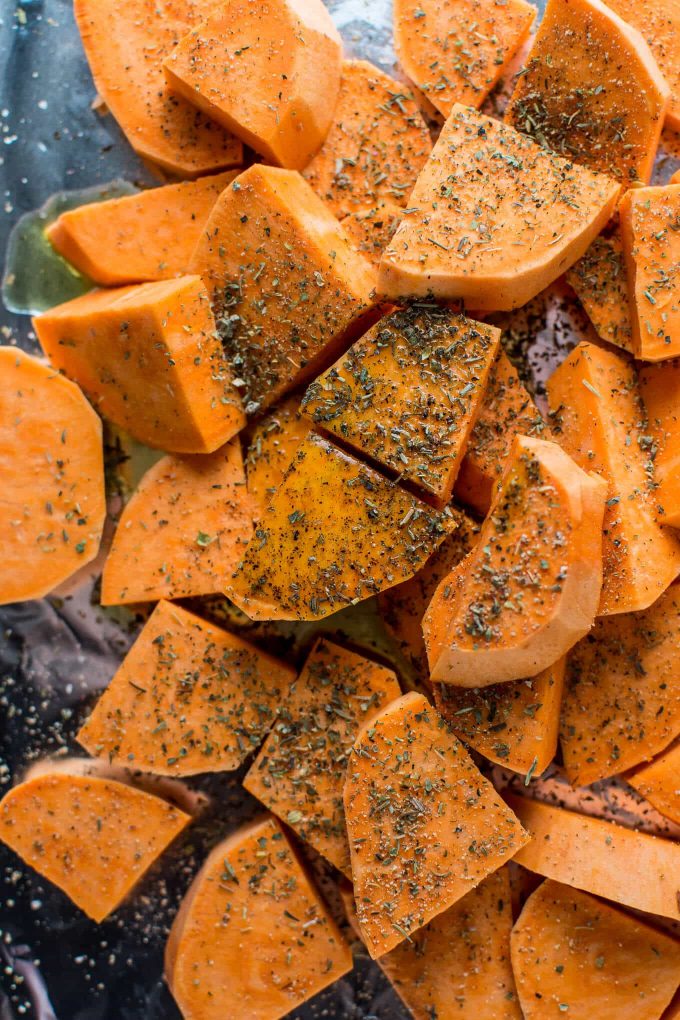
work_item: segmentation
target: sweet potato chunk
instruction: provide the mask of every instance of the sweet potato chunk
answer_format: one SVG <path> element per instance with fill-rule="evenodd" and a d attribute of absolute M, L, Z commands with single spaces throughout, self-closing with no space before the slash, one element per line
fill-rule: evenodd
<path fill-rule="evenodd" d="M 632 351 L 631 321 L 628 303 L 626 270 L 620 231 L 617 230 L 608 236 L 600 235 L 590 246 L 584 256 L 567 271 L 566 280 L 575 292 L 600 338 L 625 350 Z"/>
<path fill-rule="evenodd" d="M 680 360 L 644 366 L 639 375 L 640 391 L 647 414 L 647 427 L 656 444 L 654 459 L 654 478 L 655 486 L 652 496 L 659 522 L 680 528 Z"/>
<path fill-rule="evenodd" d="M 247 790 L 293 829 L 298 835 L 348 877 L 351 873 L 343 800 L 343 791 L 348 757 L 360 729 L 401 692 L 394 672 L 323 638 L 313 648 L 299 677 L 281 698 L 278 718 L 243 783 Z"/>
<path fill-rule="evenodd" d="M 166 948 L 165 963 L 166 980 L 185 1020 L 224 1020 L 226 1003 L 230 1014 L 255 1020 L 279 1020 L 352 969 L 352 953 L 307 876 L 285 834 L 274 819 L 265 818 L 241 828 L 215 847 L 193 882 L 176 916 Z"/>
<path fill-rule="evenodd" d="M 676 744 L 652 763 L 628 777 L 628 782 L 662 814 L 680 826 L 680 744 Z"/>
<path fill-rule="evenodd" d="M 254 164 L 220 195 L 191 261 L 191 271 L 202 276 L 211 293 L 227 350 L 244 383 L 245 402 L 249 412 L 261 411 L 272 405 L 288 390 L 307 381 L 334 360 L 354 335 L 361 333 L 372 311 L 375 271 L 356 251 L 339 223 L 298 173 Z"/>
<path fill-rule="evenodd" d="M 302 442 L 287 473 L 245 553 L 244 559 L 225 592 L 251 619 L 319 619 L 386 589 L 415 574 L 457 523 L 449 509 L 439 513 L 313 432 Z"/>
<path fill-rule="evenodd" d="M 252 534 L 252 505 L 246 489 L 241 450 L 236 440 L 212 454 L 182 457 L 170 456 L 163 458 L 147 471 L 122 513 L 103 572 L 101 601 L 103 605 L 116 605 L 217 593 L 240 559 Z"/>
<path fill-rule="evenodd" d="M 345 791 L 345 803 L 357 915 L 361 934 L 373 959 L 384 955 L 457 901 L 515 854 L 525 841 L 525 832 L 438 714 L 421 694 L 410 693 L 393 702 L 366 726 L 358 738 L 348 764 Z"/>
<path fill-rule="evenodd" d="M 262 517 L 303 439 L 307 436 L 311 428 L 309 420 L 301 414 L 299 409 L 300 397 L 293 395 L 282 402 L 267 415 L 258 422 L 253 431 L 245 461 L 246 466 L 248 490 L 256 506 L 258 519 Z"/>
<path fill-rule="evenodd" d="M 604 579 L 599 614 L 604 615 L 641 610 L 651 605 L 680 573 L 680 538 L 656 522 L 654 512 L 652 440 L 646 433 L 646 424 L 633 365 L 617 354 L 584 341 L 574 349 L 548 380 L 547 389 L 556 437 L 583 469 L 600 473 L 608 487 L 603 539 Z"/>
<path fill-rule="evenodd" d="M 381 261 L 377 289 L 390 298 L 432 295 L 441 299 L 462 299 L 478 310 L 510 310 L 529 301 L 581 257 L 609 219 L 621 189 L 613 179 L 566 161 L 544 150 L 530 138 L 493 119 L 456 104 L 409 198 L 410 213 L 403 219 Z"/>
<path fill-rule="evenodd" d="M 423 625 L 432 681 L 472 688 L 534 676 L 555 663 L 591 628 L 599 602 L 602 577 L 601 532 L 605 485 L 600 479 L 586 474 L 556 444 L 517 435 L 499 492 L 481 529 L 479 540 L 466 560 L 440 583 L 427 611 Z"/>
<path fill-rule="evenodd" d="M 506 121 L 561 156 L 596 171 L 602 171 L 621 182 L 624 189 L 649 180 L 669 98 L 669 88 L 642 36 L 600 0 L 549 0 L 535 39 L 506 111 Z"/>
<path fill-rule="evenodd" d="M 500 332 L 494 327 L 472 321 L 441 306 L 414 304 L 384 317 L 363 336 L 336 363 L 309 386 L 300 407 L 317 424 L 390 473 L 411 482 L 441 506 L 449 502 L 461 459 L 484 397 L 488 375 L 499 348 Z"/>
<path fill-rule="evenodd" d="M 160 601 L 77 737 L 80 744 L 93 756 L 159 775 L 187 775 L 236 769 L 262 740 L 273 723 L 277 709 L 296 674 L 290 667 L 245 641 L 168 602 Z"/>
<path fill-rule="evenodd" d="M 13 347 L 0 347 L 0 474 L 4 486 L 0 503 L 0 605 L 44 596 L 97 556 L 106 513 L 101 422 L 77 386 L 38 360 Z"/>
<path fill-rule="evenodd" d="M 189 816 L 164 800 L 123 783 L 93 776 L 46 772 L 29 779 L 10 790 L 0 802 L 0 839 L 19 855 L 23 861 L 62 890 L 89 917 L 98 923 L 117 908 L 144 873 L 191 820 Z"/>
<path fill-rule="evenodd" d="M 511 934 L 512 964 L 525 1020 L 549 1020 L 563 1013 L 578 1020 L 659 1020 L 680 981 L 680 944 L 670 936 L 587 894 L 548 879 L 529 897 Z"/>
<path fill-rule="evenodd" d="M 383 201 L 370 207 L 358 209 L 341 219 L 342 226 L 360 254 L 376 267 L 378 267 L 384 251 L 389 245 L 404 214 L 403 208 L 391 201 Z"/>
<path fill-rule="evenodd" d="M 265 5 L 247 0 L 232 0 L 225 4 L 211 4 L 204 21 L 189 32 L 164 60 L 164 69 L 171 89 L 253 148 L 270 163 L 301 170 L 324 141 L 331 125 L 339 88 L 342 62 L 342 41 L 321 0 L 267 0 Z"/>
<path fill-rule="evenodd" d="M 92 292 L 49 310 L 33 320 L 42 348 L 52 364 L 80 385 L 102 415 L 144 444 L 177 453 L 211 453 L 234 436 L 245 424 L 246 418 L 216 331 L 207 291 L 197 275 L 156 282 L 130 287 Z"/>

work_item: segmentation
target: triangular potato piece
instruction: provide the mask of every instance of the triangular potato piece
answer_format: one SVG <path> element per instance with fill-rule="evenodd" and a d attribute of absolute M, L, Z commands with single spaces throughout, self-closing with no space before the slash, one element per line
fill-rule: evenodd
<path fill-rule="evenodd" d="M 583 256 L 566 273 L 566 282 L 572 287 L 600 338 L 625 350 L 632 351 L 631 319 L 628 304 L 626 268 L 620 231 L 616 230 L 607 236 L 603 234 L 596 238 Z"/>
<path fill-rule="evenodd" d="M 649 765 L 639 770 L 627 778 L 628 782 L 662 814 L 680 826 L 680 744 L 676 744 Z"/>

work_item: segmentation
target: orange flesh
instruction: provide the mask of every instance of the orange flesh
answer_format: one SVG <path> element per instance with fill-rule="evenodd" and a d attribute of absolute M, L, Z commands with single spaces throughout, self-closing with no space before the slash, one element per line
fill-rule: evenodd
<path fill-rule="evenodd" d="M 357 251 L 377 269 L 384 251 L 389 245 L 404 214 L 402 207 L 390 201 L 383 201 L 373 206 L 359 209 L 342 218 L 341 224 Z"/>
<path fill-rule="evenodd" d="M 657 448 L 654 460 L 654 479 L 656 486 L 652 495 L 659 521 L 677 528 L 680 527 L 680 360 L 644 366 L 639 375 L 640 391 L 647 414 L 648 429 L 654 438 Z"/>
<path fill-rule="evenodd" d="M 257 508 L 258 519 L 262 519 L 300 444 L 310 431 L 310 423 L 299 411 L 300 395 L 293 395 L 280 403 L 255 426 L 245 460 L 246 466 L 248 491 Z"/>
<path fill-rule="evenodd" d="M 663 754 L 649 765 L 641 769 L 628 778 L 628 782 L 660 812 L 675 823 L 680 825 L 680 744 L 676 744 L 672 749 Z"/>
<path fill-rule="evenodd" d="M 626 271 L 621 236 L 618 230 L 609 236 L 600 235 L 591 245 L 583 257 L 568 270 L 566 279 L 577 295 L 600 338 L 625 350 L 632 351 L 631 321 L 629 310 Z"/>

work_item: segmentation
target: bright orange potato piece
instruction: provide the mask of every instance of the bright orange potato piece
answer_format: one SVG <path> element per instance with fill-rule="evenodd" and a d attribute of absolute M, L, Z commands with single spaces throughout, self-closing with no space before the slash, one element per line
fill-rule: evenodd
<path fill-rule="evenodd" d="M 654 478 L 655 486 L 652 499 L 656 507 L 659 521 L 680 528 L 680 359 L 644 366 L 639 373 L 640 392 L 647 414 L 647 426 L 655 441 L 657 448 L 654 458 Z"/>
<path fill-rule="evenodd" d="M 180 776 L 236 769 L 262 740 L 273 723 L 277 709 L 295 676 L 294 670 L 239 637 L 213 625 L 172 603 L 160 601 L 76 738 L 91 755 L 158 775 Z"/>
<path fill-rule="evenodd" d="M 548 879 L 529 897 L 511 934 L 512 964 L 522 1009 L 525 1020 L 551 1020 L 563 1013 L 578 1020 L 659 1020 L 680 982 L 680 944 L 673 938 L 587 894 Z"/>
<path fill-rule="evenodd" d="M 278 1020 L 350 971 L 353 965 L 351 951 L 305 872 L 285 834 L 274 819 L 265 818 L 238 829 L 214 848 L 190 887 L 176 916 L 166 948 L 165 971 L 168 984 L 185 1020 L 225 1020 L 225 1005 L 229 1014 L 254 1020 Z"/>
<path fill-rule="evenodd" d="M 404 214 L 403 208 L 392 201 L 383 201 L 373 206 L 359 209 L 341 219 L 342 226 L 360 254 L 377 268 L 380 262 L 383 252 L 388 246 Z"/>
<path fill-rule="evenodd" d="M 506 121 L 561 156 L 596 171 L 602 171 L 619 180 L 624 188 L 649 181 L 669 99 L 669 88 L 642 36 L 600 0 L 549 0 L 537 34 L 505 113 Z"/>
<path fill-rule="evenodd" d="M 256 424 L 245 459 L 248 490 L 257 508 L 258 520 L 262 517 L 303 439 L 308 435 L 311 427 L 309 420 L 299 411 L 300 395 L 293 395 L 282 402 Z"/>
<path fill-rule="evenodd" d="M 440 299 L 462 299 L 477 310 L 510 310 L 528 302 L 580 258 L 605 225 L 615 206 L 621 187 L 612 179 L 568 162 L 538 146 L 532 139 L 493 119 L 456 104 L 409 198 L 410 213 L 403 219 L 381 261 L 377 290 L 390 298 L 431 295 Z"/>
<path fill-rule="evenodd" d="M 631 322 L 628 301 L 626 270 L 620 231 L 617 230 L 608 236 L 601 235 L 595 239 L 583 257 L 567 271 L 566 280 L 573 289 L 601 339 L 632 352 Z"/>
<path fill-rule="evenodd" d="M 214 4 L 214 0 L 173 0 L 164 4 L 161 12 L 156 0 L 74 0 L 74 11 L 84 48 L 98 92 L 115 118 L 134 150 L 142 157 L 181 177 L 194 177 L 224 168 L 238 166 L 243 160 L 243 148 L 239 141 L 216 124 L 207 120 L 193 107 L 172 93 L 166 86 L 162 61 L 186 33 Z"/>
<path fill-rule="evenodd" d="M 247 492 L 239 442 L 235 440 L 213 454 L 181 457 L 166 456 L 148 470 L 123 510 L 103 572 L 101 601 L 103 605 L 116 605 L 217 593 L 240 559 L 252 534 L 252 505 Z"/>
<path fill-rule="evenodd" d="M 673 748 L 663 754 L 652 763 L 628 777 L 628 782 L 663 815 L 680 825 L 680 744 L 676 744 Z"/>
<path fill-rule="evenodd" d="M 574 648 L 568 658 L 565 693 L 562 705 L 560 738 L 565 768 L 572 784 L 582 786 L 618 774 L 651 759 L 670 744 L 680 731 L 680 589 L 673 585 L 649 608 L 638 613 L 621 614 L 597 620 L 590 634 Z"/>
<path fill-rule="evenodd" d="M 220 193 L 236 176 L 236 170 L 191 181 L 144 190 L 138 194 L 88 204 L 63 212 L 46 230 L 46 236 L 56 251 L 82 273 L 101 286 L 115 286 L 171 278 L 184 274 L 209 214 Z"/>
<path fill-rule="evenodd" d="M 89 917 L 98 923 L 118 907 L 140 878 L 191 820 L 190 816 L 164 800 L 121 782 L 90 776 L 48 772 L 27 780 L 10 790 L 0 802 L 0 839 L 15 851 L 23 861 L 59 888 Z"/>
<path fill-rule="evenodd" d="M 355 250 L 338 221 L 298 173 L 256 164 L 236 179 L 220 196 L 209 218 L 203 236 L 191 259 L 191 271 L 202 276 L 211 293 L 227 348 L 245 383 L 245 402 L 252 414 L 274 404 L 284 393 L 314 376 L 336 358 L 353 336 L 361 333 L 373 315 L 375 271 Z"/>
<path fill-rule="evenodd" d="M 395 45 L 401 67 L 439 112 L 446 118 L 455 103 L 478 107 L 501 78 L 515 54 L 527 39 L 536 14 L 536 8 L 523 0 L 394 0 L 394 27 Z"/>
<path fill-rule="evenodd" d="M 331 125 L 341 79 L 342 41 L 321 0 L 266 0 L 265 4 L 251 0 L 232 0 L 225 4 L 212 4 L 205 21 L 190 30 L 166 58 L 163 67 L 172 90 L 230 131 L 273 164 L 301 170 L 324 141 Z"/>
<path fill-rule="evenodd" d="M 253 620 L 312 620 L 322 618 L 385 590 L 416 573 L 456 524 L 455 516 L 447 509 L 439 513 L 319 435 L 312 433 L 299 446 L 292 463 L 244 555 L 243 562 L 225 590 L 228 597 Z"/>
<path fill-rule="evenodd" d="M 489 371 L 499 349 L 500 331 L 494 327 L 475 322 L 440 306 L 414 304 L 383 317 L 329 369 L 312 383 L 303 398 L 301 409 L 313 422 L 389 473 L 412 483 L 430 496 L 439 507 L 449 502 L 465 447 L 484 398 Z"/>
<path fill-rule="evenodd" d="M 343 792 L 348 757 L 360 729 L 401 693 L 396 677 L 392 671 L 338 645 L 322 639 L 316 643 L 299 676 L 281 698 L 278 718 L 243 782 L 245 788 L 347 877 L 352 877 L 343 803 Z"/>
<path fill-rule="evenodd" d="M 547 389 L 556 438 L 583 469 L 596 472 L 606 481 L 608 488 L 603 537 L 604 578 L 599 615 L 640 610 L 651 606 L 680 572 L 680 538 L 656 522 L 654 512 L 652 441 L 647 435 L 645 418 L 638 390 L 635 370 L 631 363 L 615 353 L 584 341 L 574 349 L 548 380 Z"/>
<path fill-rule="evenodd" d="M 43 597 L 97 556 L 106 513 L 101 422 L 77 386 L 43 363 L 13 347 L 0 347 L 0 475 L 3 484 L 0 505 L 0 604 Z"/>
<path fill-rule="evenodd" d="M 348 764 L 344 795 L 358 923 L 371 957 L 381 957 L 456 902 L 519 851 L 526 838 L 521 826 L 428 701 L 420 694 L 410 693 L 391 703 L 363 729 L 356 742 Z"/>
<path fill-rule="evenodd" d="M 678 296 L 680 285 L 680 184 L 661 187 L 639 188 L 627 193 L 620 205 L 620 219 L 627 278 L 634 353 L 639 358 L 650 361 L 660 361 L 680 354 L 680 300 Z"/>
<path fill-rule="evenodd" d="M 230 439 L 245 425 L 246 418 L 216 331 L 208 294 L 198 275 L 173 280 L 153 282 L 130 287 L 92 292 L 56 307 L 32 320 L 42 348 L 52 364 L 80 385 L 102 415 L 146 445 L 177 453 L 211 453 Z"/>
<path fill-rule="evenodd" d="M 480 531 L 479 540 L 465 561 L 440 583 L 422 622 L 432 681 L 472 688 L 534 676 L 556 663 L 592 626 L 600 596 L 602 574 L 601 533 L 605 486 L 599 478 L 586 474 L 556 444 L 517 435 L 499 492 Z"/>

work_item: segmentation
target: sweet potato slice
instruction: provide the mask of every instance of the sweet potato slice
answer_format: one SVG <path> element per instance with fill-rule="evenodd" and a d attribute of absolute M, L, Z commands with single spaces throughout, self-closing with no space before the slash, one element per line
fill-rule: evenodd
<path fill-rule="evenodd" d="M 613 352 L 584 341 L 574 349 L 548 380 L 547 389 L 556 438 L 583 469 L 598 472 L 608 485 L 603 537 L 604 579 L 599 614 L 604 615 L 641 610 L 651 605 L 680 573 L 680 538 L 656 522 L 654 512 L 652 441 L 648 436 L 634 368 L 631 363 Z"/>
<path fill-rule="evenodd" d="M 649 181 L 669 99 L 669 88 L 642 36 L 600 0 L 549 0 L 535 39 L 506 111 L 506 121 L 561 156 L 596 171 L 601 171 L 619 180 L 624 188 Z"/>
<path fill-rule="evenodd" d="M 680 300 L 678 293 L 680 286 L 680 184 L 666 186 L 634 189 L 625 195 L 620 207 L 620 222 L 627 273 L 628 294 L 635 356 L 648 361 L 659 361 L 680 355 Z"/>
<path fill-rule="evenodd" d="M 206 289 L 198 275 L 90 293 L 49 310 L 33 320 L 42 348 L 52 364 L 80 385 L 102 415 L 146 445 L 177 453 L 211 453 L 228 441 L 245 425 L 246 418 L 218 337 Z"/>
<path fill-rule="evenodd" d="M 344 796 L 358 921 L 362 936 L 373 959 L 384 955 L 462 897 L 515 854 L 527 837 L 513 815 L 424 696 L 412 692 L 391 703 L 363 729 L 356 742 L 348 764 Z"/>
<path fill-rule="evenodd" d="M 299 411 L 300 397 L 293 395 L 282 402 L 255 425 L 245 460 L 248 490 L 257 508 L 258 519 L 262 518 L 272 498 L 303 439 L 308 435 L 311 427 L 309 420 Z"/>
<path fill-rule="evenodd" d="M 524 1020 L 551 1020 L 563 1013 L 577 1020 L 659 1020 L 680 982 L 680 944 L 672 937 L 589 895 L 548 879 L 529 897 L 511 934 L 512 962 Z"/>
<path fill-rule="evenodd" d="M 568 657 L 565 692 L 561 711 L 560 738 L 565 768 L 573 785 L 582 786 L 618 774 L 649 760 L 669 745 L 680 732 L 680 590 L 673 585 L 649 608 L 639 612 L 600 618 L 589 635 L 576 646 Z"/>
<path fill-rule="evenodd" d="M 56 251 L 80 272 L 101 286 L 116 286 L 171 278 L 185 274 L 191 256 L 210 212 L 220 193 L 236 177 L 236 170 L 191 181 L 144 190 L 137 194 L 83 205 L 62 213 L 46 230 L 46 236 Z"/>
<path fill-rule="evenodd" d="M 581 257 L 612 214 L 621 187 L 612 179 L 567 161 L 538 146 L 533 140 L 496 120 L 455 104 L 429 159 L 418 179 L 409 200 L 409 213 L 403 219 L 381 261 L 377 289 L 390 298 L 432 295 L 441 299 L 462 299 L 479 311 L 513 309 L 529 301 Z"/>
<path fill-rule="evenodd" d="M 680 825 L 680 744 L 676 744 L 649 765 L 637 771 L 633 775 L 628 777 L 628 782 L 663 815 Z"/>
<path fill-rule="evenodd" d="M 625 350 L 632 351 L 631 321 L 629 312 L 626 270 L 620 231 L 616 230 L 608 236 L 600 235 L 590 246 L 584 256 L 567 271 L 566 280 L 575 292 L 600 338 Z"/>
<path fill-rule="evenodd" d="M 318 425 L 391 474 L 409 482 L 430 496 L 439 507 L 448 503 L 469 436 L 483 401 L 489 372 L 499 348 L 500 331 L 494 327 L 465 318 L 441 306 L 414 304 L 385 316 L 363 336 L 336 363 L 309 386 L 300 408 Z"/>
<path fill-rule="evenodd" d="M 523 0 L 394 0 L 394 27 L 395 45 L 401 67 L 438 111 L 446 118 L 455 102 L 478 108 L 503 75 L 512 59 L 528 37 L 536 12 L 535 7 Z"/>
<path fill-rule="evenodd" d="M 676 528 L 680 527 L 680 360 L 644 366 L 639 374 L 640 391 L 647 414 L 647 427 L 656 444 L 654 459 L 654 480 L 655 486 L 652 499 L 656 508 L 658 520 Z"/>
<path fill-rule="evenodd" d="M 587 475 L 556 444 L 517 435 L 498 495 L 481 529 L 479 540 L 466 560 L 440 583 L 422 622 L 432 681 L 472 688 L 534 676 L 553 665 L 591 628 L 599 602 L 602 577 L 601 530 L 606 485 L 597 477 Z"/>
<path fill-rule="evenodd" d="M 193 107 L 172 93 L 166 86 L 162 62 L 186 33 L 213 5 L 213 0 L 176 0 L 160 9 L 156 0 L 74 0 L 74 11 L 84 48 L 98 92 L 115 118 L 134 150 L 142 157 L 181 177 L 195 177 L 212 171 L 239 165 L 243 159 L 242 143 L 214 122 L 208 121 Z"/>
<path fill-rule="evenodd" d="M 122 513 L 103 572 L 101 600 L 103 605 L 116 605 L 219 593 L 225 576 L 229 575 L 241 558 L 252 533 L 252 505 L 247 493 L 240 446 L 235 440 L 212 454 L 181 457 L 168 455 L 147 471 Z"/>
<path fill-rule="evenodd" d="M 38 360 L 13 347 L 0 347 L 0 473 L 4 482 L 0 506 L 0 604 L 43 597 L 97 556 L 106 513 L 101 422 L 77 386 Z"/>
<path fill-rule="evenodd" d="M 353 968 L 351 951 L 307 876 L 285 834 L 274 819 L 264 818 L 237 830 L 214 848 L 190 887 L 172 927 L 165 953 L 165 977 L 185 1020 L 224 1020 L 226 1003 L 231 1014 L 251 1020 L 279 1020 Z"/>
<path fill-rule="evenodd" d="M 338 645 L 322 639 L 316 643 L 299 676 L 280 700 L 279 716 L 243 783 L 245 788 L 347 877 L 352 877 L 343 802 L 343 792 L 348 757 L 360 729 L 401 693 L 396 677 L 392 671 Z"/>
<path fill-rule="evenodd" d="M 226 4 L 211 4 L 205 20 L 190 31 L 164 60 L 165 74 L 172 90 L 233 133 L 273 164 L 298 170 L 303 168 L 328 135 L 338 95 L 342 63 L 342 40 L 321 0 L 267 0 L 266 7 L 246 0 L 233 0 Z"/>
<path fill-rule="evenodd" d="M 121 782 L 91 776 L 47 772 L 28 779 L 8 792 L 0 803 L 0 839 L 19 855 L 24 862 L 61 889 L 89 917 L 98 923 L 118 907 L 144 873 L 191 820 L 189 816 L 164 800 Z"/>
<path fill-rule="evenodd" d="M 677 920 L 680 916 L 677 879 L 680 872 L 680 844 L 626 828 L 611 822 L 508 794 L 506 799 L 532 838 L 517 852 L 516 859 L 519 864 L 548 878 L 630 907 Z"/>
<path fill-rule="evenodd" d="M 375 205 L 357 210 L 342 218 L 342 226 L 360 254 L 377 268 L 384 252 L 391 241 L 404 214 L 403 208 L 392 201 L 383 201 Z"/>
<path fill-rule="evenodd" d="M 273 723 L 277 709 L 296 674 L 290 667 L 245 641 L 168 602 L 160 601 L 76 738 L 89 754 L 155 774 L 180 776 L 236 769 L 262 740 Z"/>
<path fill-rule="evenodd" d="M 253 620 L 311 620 L 325 617 L 348 605 L 355 604 L 414 575 L 457 523 L 450 510 L 436 511 L 323 438 L 312 433 L 300 445 L 292 463 L 244 555 L 243 561 L 225 590 L 228 597 Z"/>
<path fill-rule="evenodd" d="M 190 270 L 202 276 L 213 297 L 219 325 L 229 353 L 243 380 L 246 405 L 252 413 L 271 407 L 286 391 L 307 381 L 333 361 L 354 336 L 361 333 L 373 312 L 374 269 L 355 250 L 338 221 L 298 173 L 256 164 L 237 178 L 222 194 L 213 209 L 191 261 Z"/>

